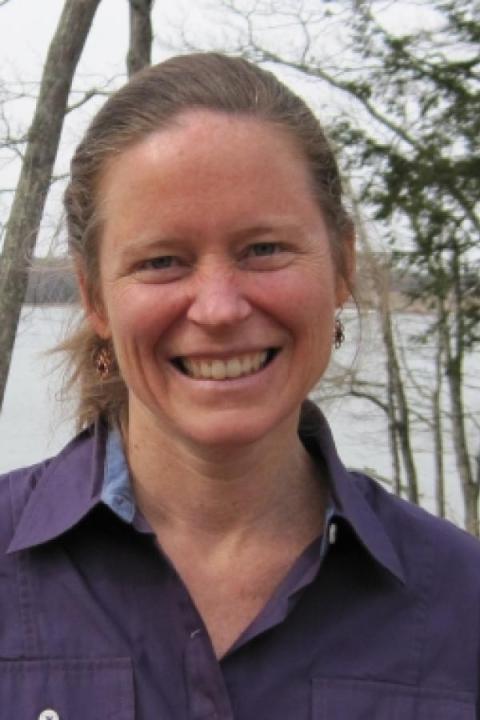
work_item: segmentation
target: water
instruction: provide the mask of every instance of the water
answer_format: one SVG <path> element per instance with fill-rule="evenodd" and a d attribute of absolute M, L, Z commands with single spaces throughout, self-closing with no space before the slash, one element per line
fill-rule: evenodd
<path fill-rule="evenodd" d="M 45 353 L 62 337 L 72 315 L 71 308 L 45 306 L 36 308 L 26 307 L 22 314 L 3 411 L 0 417 L 0 472 L 33 463 L 57 452 L 73 434 L 72 406 L 58 401 L 61 374 L 58 368 L 58 358 Z M 313 396 L 329 418 L 341 457 L 348 466 L 369 471 L 387 481 L 391 474 L 391 465 L 384 413 L 368 401 L 345 397 L 346 379 L 342 376 L 341 365 L 349 367 L 353 361 L 360 376 L 372 383 L 382 382 L 384 377 L 384 361 L 374 322 L 364 325 L 360 354 L 355 359 L 355 321 L 347 314 L 346 318 L 349 341 L 335 356 L 327 377 Z M 419 413 L 429 414 L 428 388 L 432 385 L 432 369 L 433 347 L 409 341 L 405 348 L 405 359 L 412 371 L 408 386 L 412 407 Z M 420 422 L 414 435 L 415 458 L 418 464 L 422 505 L 433 511 L 435 506 L 433 481 L 434 471 L 431 435 Z M 460 525 L 463 517 L 462 499 L 451 444 L 447 442 L 445 458 L 446 464 L 448 516 Z M 469 423 L 471 447 L 477 449 L 475 441 L 479 442 L 480 394 L 475 367 L 478 358 L 470 357 L 466 365 L 468 377 L 466 397 L 467 405 L 477 421 Z M 426 322 L 422 316 L 402 315 L 398 320 L 404 338 L 419 332 Z M 340 375 L 340 381 L 332 385 L 331 378 Z"/>
<path fill-rule="evenodd" d="M 69 311 L 62 307 L 44 307 L 32 308 L 28 306 L 23 310 L 16 340 L 3 408 L 0 418 L 0 471 L 31 464 L 53 454 L 64 445 L 73 432 L 73 421 L 68 419 L 71 408 L 61 406 L 56 400 L 61 377 L 58 367 L 59 358 L 46 354 L 61 338 L 66 326 Z"/>

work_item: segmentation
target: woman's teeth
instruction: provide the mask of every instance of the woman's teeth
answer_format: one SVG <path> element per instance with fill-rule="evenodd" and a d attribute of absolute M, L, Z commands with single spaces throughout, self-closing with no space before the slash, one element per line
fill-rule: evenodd
<path fill-rule="evenodd" d="M 268 356 L 267 350 L 262 352 L 246 354 L 233 357 L 227 360 L 215 359 L 200 359 L 180 358 L 180 365 L 186 374 L 196 379 L 208 379 L 221 380 L 241 377 L 252 374 L 260 369 L 266 364 Z"/>

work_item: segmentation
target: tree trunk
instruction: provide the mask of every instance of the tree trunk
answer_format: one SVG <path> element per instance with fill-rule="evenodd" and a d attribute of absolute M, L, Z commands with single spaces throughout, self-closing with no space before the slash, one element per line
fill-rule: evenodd
<path fill-rule="evenodd" d="M 398 444 L 398 437 L 394 390 L 392 374 L 390 370 L 390 365 L 387 363 L 388 382 L 387 386 L 388 428 L 390 449 L 392 458 L 393 485 L 395 494 L 401 496 L 402 489 L 401 482 L 401 473 L 400 456 Z"/>
<path fill-rule="evenodd" d="M 378 311 L 381 324 L 383 345 L 385 349 L 387 381 L 387 414 L 389 438 L 394 478 L 394 487 L 396 494 L 401 494 L 401 474 L 399 456 L 401 456 L 407 484 L 407 493 L 409 500 L 417 504 L 419 501 L 417 471 L 411 443 L 411 418 L 401 368 L 398 360 L 395 335 L 393 329 L 390 302 L 390 285 L 388 268 L 378 261 L 372 251 L 364 225 L 361 211 L 356 201 L 355 195 L 347 179 L 345 185 L 352 204 L 358 242 L 368 256 L 378 302 Z"/>
<path fill-rule="evenodd" d="M 454 281 L 452 303 L 452 315 L 454 324 L 453 341 L 453 352 L 450 342 L 447 346 L 447 376 L 450 395 L 452 418 L 452 429 L 456 463 L 462 487 L 465 511 L 465 526 L 468 531 L 478 537 L 480 533 L 479 518 L 479 488 L 475 480 L 469 455 L 465 419 L 463 392 L 463 364 L 465 351 L 463 322 L 464 314 L 462 303 L 461 271 L 460 264 L 459 251 L 456 247 L 452 253 L 451 264 Z"/>
<path fill-rule="evenodd" d="M 76 67 L 100 0 L 66 0 L 55 34 L 50 45 L 45 64 L 34 116 L 28 135 L 28 140 L 19 180 L 6 227 L 3 253 L 0 259 L 0 409 L 3 402 L 17 326 L 27 287 L 29 264 L 35 245 L 52 174 L 62 129 L 69 94 Z"/>
<path fill-rule="evenodd" d="M 443 433 L 442 394 L 444 363 L 445 333 L 449 331 L 446 328 L 446 314 L 443 301 L 439 301 L 437 310 L 439 327 L 437 334 L 437 344 L 435 362 L 435 387 L 432 396 L 434 451 L 435 473 L 435 489 L 437 516 L 444 518 L 446 514 L 445 487 Z"/>
<path fill-rule="evenodd" d="M 410 439 L 411 427 L 410 412 L 396 350 L 394 334 L 390 309 L 388 305 L 388 287 L 382 293 L 380 300 L 384 305 L 381 314 L 383 338 L 385 347 L 388 366 L 388 372 L 391 377 L 391 390 L 394 394 L 395 404 L 398 411 L 396 428 L 398 435 L 400 450 L 406 477 L 408 499 L 417 504 L 419 503 L 417 472 Z"/>
<path fill-rule="evenodd" d="M 453 357 L 449 359 L 447 374 L 452 414 L 452 432 L 456 463 L 462 487 L 465 513 L 465 528 L 474 535 L 478 536 L 480 531 L 478 506 L 479 500 L 479 488 L 474 478 L 470 461 L 466 437 L 464 408 L 463 403 L 463 392 L 462 373 L 457 358 Z"/>
<path fill-rule="evenodd" d="M 130 12 L 130 39 L 129 50 L 127 56 L 127 71 L 129 77 L 143 68 L 151 64 L 152 29 L 151 16 L 151 11 L 153 6 L 154 0 L 129 0 Z"/>
<path fill-rule="evenodd" d="M 480 488 L 480 446 L 475 457 L 476 471 L 476 483 Z"/>

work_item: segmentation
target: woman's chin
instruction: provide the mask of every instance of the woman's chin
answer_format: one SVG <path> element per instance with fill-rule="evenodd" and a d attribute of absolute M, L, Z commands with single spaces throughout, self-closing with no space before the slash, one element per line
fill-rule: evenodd
<path fill-rule="evenodd" d="M 265 440 L 270 434 L 277 442 L 283 431 L 287 434 L 292 431 L 291 424 L 295 433 L 299 413 L 273 413 L 269 410 L 263 411 L 257 408 L 253 411 L 243 410 L 224 410 L 220 412 L 211 411 L 204 414 L 199 414 L 198 418 L 190 417 L 187 422 L 177 424 L 175 430 L 177 439 L 180 439 L 182 435 L 187 442 L 211 450 L 231 449 L 250 446 Z"/>
<path fill-rule="evenodd" d="M 227 422 L 226 419 L 215 421 L 211 418 L 209 421 L 189 424 L 189 427 L 185 427 L 183 433 L 185 439 L 191 443 L 202 447 L 212 449 L 231 448 L 240 447 L 253 444 L 268 435 L 270 428 L 259 423 L 247 426 L 245 424 L 245 418 L 232 422 Z"/>

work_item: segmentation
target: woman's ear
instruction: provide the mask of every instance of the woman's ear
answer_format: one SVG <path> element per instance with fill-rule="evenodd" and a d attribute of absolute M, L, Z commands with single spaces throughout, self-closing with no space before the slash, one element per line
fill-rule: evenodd
<path fill-rule="evenodd" d="M 341 241 L 343 246 L 341 250 L 342 256 L 341 264 L 343 271 L 337 274 L 336 291 L 336 306 L 341 308 L 350 297 L 355 283 L 356 260 L 355 237 L 355 230 L 352 222 L 345 231 Z"/>
<path fill-rule="evenodd" d="M 104 309 L 100 302 L 92 300 L 91 294 L 84 265 L 81 260 L 75 260 L 75 273 L 80 294 L 80 298 L 87 320 L 96 334 L 101 338 L 106 339 L 110 338 L 110 332 L 108 320 Z"/>

